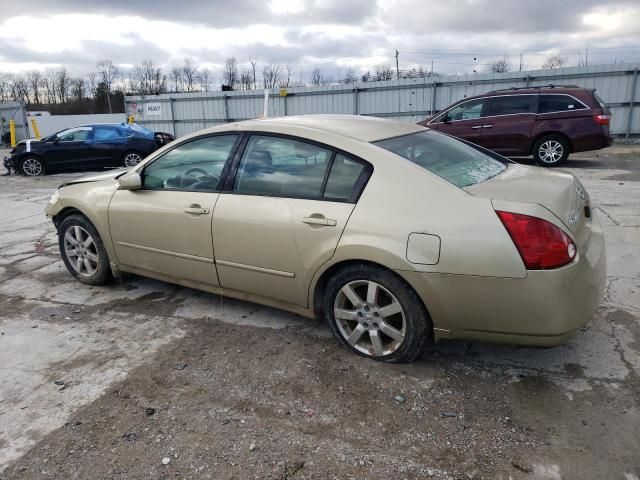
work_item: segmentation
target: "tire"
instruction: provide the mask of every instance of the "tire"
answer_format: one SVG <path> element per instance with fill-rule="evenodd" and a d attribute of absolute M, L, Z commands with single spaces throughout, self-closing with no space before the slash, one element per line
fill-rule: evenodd
<path fill-rule="evenodd" d="M 32 156 L 28 156 L 21 160 L 18 167 L 20 172 L 24 175 L 29 176 L 41 176 L 46 174 L 44 162 L 40 158 Z"/>
<path fill-rule="evenodd" d="M 137 165 L 143 159 L 142 155 L 138 152 L 134 151 L 128 151 L 123 154 L 122 159 L 123 166 L 128 168 Z"/>
<path fill-rule="evenodd" d="M 62 258 L 69 272 L 79 281 L 88 285 L 102 285 L 108 283 L 112 278 L 109 259 L 100 236 L 92 224 L 82 215 L 75 214 L 67 217 L 61 222 L 58 229 L 59 247 Z"/>
<path fill-rule="evenodd" d="M 323 310 L 333 333 L 344 347 L 358 354 L 378 361 L 403 363 L 413 361 L 421 355 L 425 349 L 433 340 L 433 328 L 431 320 L 419 297 L 400 277 L 384 269 L 364 264 L 357 264 L 346 267 L 338 272 L 328 281 L 323 301 Z M 371 291 L 375 292 L 371 297 Z"/>
<path fill-rule="evenodd" d="M 533 149 L 533 155 L 535 160 L 539 165 L 547 167 L 554 167 L 560 165 L 566 161 L 570 152 L 570 146 L 568 142 L 564 137 L 557 135 L 546 135 L 535 142 Z"/>

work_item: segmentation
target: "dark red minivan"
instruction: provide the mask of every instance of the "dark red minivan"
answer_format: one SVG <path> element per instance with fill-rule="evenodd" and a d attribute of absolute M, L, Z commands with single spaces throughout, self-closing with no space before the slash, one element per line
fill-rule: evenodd
<path fill-rule="evenodd" d="M 454 104 L 435 116 L 420 123 L 424 126 L 464 139 L 506 156 L 533 156 L 541 166 L 554 166 L 562 164 L 571 152 L 595 150 L 609 146 L 612 142 L 609 132 L 610 112 L 604 103 L 593 90 L 572 86 L 550 86 L 545 87 L 519 88 L 493 91 L 486 94 L 465 99 Z"/>

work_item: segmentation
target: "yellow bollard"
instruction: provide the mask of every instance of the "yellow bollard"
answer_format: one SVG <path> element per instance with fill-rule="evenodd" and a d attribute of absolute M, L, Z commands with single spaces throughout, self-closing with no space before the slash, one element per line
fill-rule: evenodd
<path fill-rule="evenodd" d="M 129 124 L 133 124 L 135 123 L 135 119 L 133 114 L 129 116 L 128 121 Z"/>
<path fill-rule="evenodd" d="M 15 120 L 11 119 L 10 119 L 9 123 L 10 135 L 10 143 L 12 148 L 15 148 L 16 144 L 16 137 Z"/>
<path fill-rule="evenodd" d="M 37 119 L 33 118 L 31 120 L 32 127 L 35 137 L 35 138 L 39 139 L 41 138 L 37 124 L 36 120 Z"/>

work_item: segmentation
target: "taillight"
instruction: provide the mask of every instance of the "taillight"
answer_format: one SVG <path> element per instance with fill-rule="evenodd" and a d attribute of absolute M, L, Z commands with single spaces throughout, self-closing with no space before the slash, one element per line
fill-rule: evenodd
<path fill-rule="evenodd" d="M 555 225 L 543 219 L 527 215 L 503 211 L 496 211 L 499 217 L 514 243 L 527 269 L 534 270 L 556 268 L 570 263 L 576 255 L 576 248 L 574 243 L 564 231 Z"/>
<path fill-rule="evenodd" d="M 608 115 L 596 115 L 595 114 L 594 119 L 598 125 L 609 125 L 610 123 L 610 116 Z"/>

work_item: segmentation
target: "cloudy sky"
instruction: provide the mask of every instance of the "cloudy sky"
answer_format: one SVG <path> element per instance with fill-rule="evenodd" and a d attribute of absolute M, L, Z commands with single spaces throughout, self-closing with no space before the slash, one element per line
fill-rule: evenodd
<path fill-rule="evenodd" d="M 379 64 L 395 64 L 394 51 L 398 48 L 401 69 L 422 65 L 429 69 L 433 60 L 436 71 L 446 73 L 483 71 L 491 60 L 507 55 L 517 69 L 521 51 L 528 69 L 539 67 L 548 55 L 559 52 L 573 64 L 578 64 L 578 51 L 589 50 L 589 63 L 640 62 L 640 0 L 276 0 L 102 0 L 29 0 L 21 12 L 15 1 L 0 0 L 0 72 L 17 72 L 65 65 L 75 76 L 93 70 L 97 60 L 108 58 L 126 68 L 147 59 L 168 68 L 181 64 L 186 56 L 216 72 L 227 57 L 235 56 L 242 65 L 252 55 L 262 62 L 273 60 L 295 64 L 298 74 L 306 78 L 317 65 L 334 77 L 350 67 L 360 71 Z"/>

